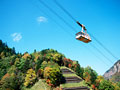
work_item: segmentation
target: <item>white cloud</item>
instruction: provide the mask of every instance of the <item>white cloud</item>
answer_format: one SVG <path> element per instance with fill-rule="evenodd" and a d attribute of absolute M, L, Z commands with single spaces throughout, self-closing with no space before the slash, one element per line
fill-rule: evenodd
<path fill-rule="evenodd" d="M 12 36 L 14 42 L 19 42 L 22 38 L 21 33 L 14 33 L 10 36 Z"/>
<path fill-rule="evenodd" d="M 47 18 L 42 16 L 41 16 L 37 18 L 37 22 L 39 23 L 43 22 L 47 22 Z"/>

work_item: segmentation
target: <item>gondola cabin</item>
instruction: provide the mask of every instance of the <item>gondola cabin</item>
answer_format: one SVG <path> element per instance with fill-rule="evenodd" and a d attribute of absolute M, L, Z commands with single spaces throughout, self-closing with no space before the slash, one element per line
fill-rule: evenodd
<path fill-rule="evenodd" d="M 82 32 L 78 32 L 76 35 L 76 39 L 84 42 L 87 43 L 91 42 L 91 39 L 89 35 L 88 34 L 81 31 Z"/>
<path fill-rule="evenodd" d="M 80 26 L 82 27 L 82 31 L 77 33 L 76 35 L 76 39 L 81 41 L 87 43 L 91 42 L 91 38 L 90 37 L 87 33 L 87 30 L 83 24 L 81 24 L 77 21 L 76 23 Z M 85 32 L 83 32 L 84 29 Z"/>

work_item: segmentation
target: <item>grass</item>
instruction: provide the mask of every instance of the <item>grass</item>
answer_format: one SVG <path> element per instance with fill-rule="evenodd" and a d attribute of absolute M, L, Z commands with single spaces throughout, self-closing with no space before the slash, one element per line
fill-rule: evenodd
<path fill-rule="evenodd" d="M 89 90 L 93 90 L 86 84 L 84 80 L 80 81 L 82 82 L 76 83 L 65 83 L 60 85 L 60 87 L 64 88 L 75 87 L 83 87 L 81 86 L 89 87 L 91 89 Z M 77 77 L 81 79 L 82 79 L 82 78 L 75 74 L 76 73 L 74 71 L 69 68 L 68 68 L 64 66 L 62 66 L 61 69 L 68 69 L 73 72 L 74 72 L 74 73 L 70 74 L 63 74 L 64 77 Z"/>
<path fill-rule="evenodd" d="M 64 77 L 79 77 L 77 78 L 82 79 L 81 77 L 80 77 L 75 74 L 63 74 Z"/>
<path fill-rule="evenodd" d="M 45 80 L 39 79 L 39 81 L 34 84 L 36 85 L 34 85 L 30 88 L 25 88 L 22 90 L 51 90 L 51 88 L 43 81 Z"/>
<path fill-rule="evenodd" d="M 75 74 L 76 73 L 74 71 L 69 68 L 68 68 L 64 66 L 60 67 L 62 69 L 68 69 L 73 72 L 74 72 L 75 73 L 70 74 L 65 73 L 67 74 L 63 74 L 64 77 L 74 77 L 74 76 L 79 78 L 82 79 L 82 78 Z"/>
<path fill-rule="evenodd" d="M 64 77 L 68 77 L 77 76 L 77 75 L 73 73 L 74 74 L 63 74 Z"/>
<path fill-rule="evenodd" d="M 65 67 L 66 66 L 61 66 L 60 69 L 68 69 L 73 72 L 76 73 L 74 71 L 69 68 Z"/>
<path fill-rule="evenodd" d="M 69 83 L 61 84 L 60 87 L 64 88 L 77 87 L 87 87 L 91 89 L 89 90 L 92 90 L 92 88 L 86 84 L 84 80 L 78 83 Z"/>
<path fill-rule="evenodd" d="M 74 87 L 87 86 L 88 87 L 86 83 L 84 82 L 86 81 L 82 81 L 78 83 L 69 83 L 61 84 L 62 89 L 63 88 Z"/>

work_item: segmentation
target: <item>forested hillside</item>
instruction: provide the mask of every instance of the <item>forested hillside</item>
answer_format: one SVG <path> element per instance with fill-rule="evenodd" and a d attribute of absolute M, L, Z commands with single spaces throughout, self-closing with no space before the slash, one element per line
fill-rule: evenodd
<path fill-rule="evenodd" d="M 90 66 L 84 68 L 77 62 L 79 61 L 72 60 L 66 57 L 65 56 L 64 54 L 60 53 L 56 50 L 52 49 L 45 49 L 41 51 L 38 51 L 34 50 L 34 52 L 30 54 L 27 52 L 23 53 L 25 54 L 16 53 L 14 48 L 12 48 L 12 49 L 7 46 L 7 44 L 3 43 L 1 39 L 0 42 L 0 90 L 41 90 L 45 90 L 43 87 L 43 86 L 49 89 L 46 90 L 62 90 L 64 86 L 65 87 L 69 87 L 72 88 L 84 86 L 92 90 L 120 90 L 120 84 L 118 83 L 109 81 L 104 79 L 103 76 L 99 76 L 96 71 L 91 68 Z M 69 79 L 68 76 L 73 76 L 76 78 L 80 79 L 81 83 L 67 84 L 67 82 L 66 81 L 62 82 L 64 78 Z M 63 74 L 61 70 L 64 68 L 67 68 L 69 72 L 74 72 L 76 73 L 67 74 Z M 40 87 L 39 88 L 39 89 L 36 88 Z M 81 90 L 83 89 L 78 89 Z"/>

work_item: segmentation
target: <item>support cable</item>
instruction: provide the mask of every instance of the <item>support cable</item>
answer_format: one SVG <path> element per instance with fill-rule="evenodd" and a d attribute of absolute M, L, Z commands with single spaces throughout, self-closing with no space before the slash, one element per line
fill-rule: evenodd
<path fill-rule="evenodd" d="M 118 60 L 118 58 L 108 49 L 96 38 L 90 33 L 88 32 L 90 36 L 92 36 L 98 44 L 102 46 L 108 53 L 116 59 Z"/>
<path fill-rule="evenodd" d="M 42 0 L 39 0 L 45 7 L 48 8 L 51 12 L 54 13 L 56 16 L 58 16 L 60 20 L 60 19 L 71 28 L 75 31 L 75 29 L 74 28 L 72 28 L 72 26 L 68 23 L 52 9 L 46 4 Z M 101 55 L 103 55 L 108 60 L 112 63 L 112 61 L 109 60 L 109 58 L 106 57 L 99 49 L 95 47 L 94 45 L 90 45 L 95 48 L 98 52 L 101 53 Z M 71 17 L 72 16 L 70 13 L 67 12 L 67 14 L 69 14 L 69 16 L 75 21 L 75 19 Z M 94 55 L 99 58 L 98 56 Z M 57 23 L 58 25 L 60 24 Z M 108 65 L 106 64 L 108 66 Z M 65 11 L 65 10 L 64 11 Z M 49 16 L 49 15 L 48 16 Z M 71 15 L 71 16 L 70 15 Z"/>
<path fill-rule="evenodd" d="M 94 52 L 93 51 L 84 45 L 82 45 L 86 48 L 88 49 L 86 50 L 88 50 L 97 58 L 103 63 L 107 66 L 109 67 L 109 65 L 100 57 Z"/>
<path fill-rule="evenodd" d="M 44 14 L 48 17 L 57 25 L 63 30 L 71 36 L 73 36 L 70 32 L 66 31 L 64 27 L 60 24 L 52 17 L 49 15 L 37 5 L 33 3 L 31 4 L 34 4 L 35 8 L 36 7 Z"/>
<path fill-rule="evenodd" d="M 42 3 L 40 4 L 42 4 L 47 8 L 53 13 L 61 20 L 69 27 L 75 31 L 76 32 L 78 31 L 67 22 L 63 19 L 65 18 L 63 18 L 58 14 L 51 8 L 45 3 L 41 0 L 38 1 Z"/>
<path fill-rule="evenodd" d="M 70 16 L 73 20 L 74 21 L 76 22 L 77 20 L 65 9 L 55 0 L 54 1 L 63 11 L 69 15 L 69 18 Z"/>
<path fill-rule="evenodd" d="M 95 39 L 98 44 L 102 47 L 112 56 L 116 59 L 118 60 L 118 58 L 108 49 L 98 40 L 91 34 L 88 32 L 90 35 L 91 36 Z M 68 15 L 73 21 L 78 22 L 76 20 L 66 9 L 55 0 L 54 1 L 55 3 Z"/>
<path fill-rule="evenodd" d="M 112 64 L 114 63 L 107 57 L 96 47 L 92 44 L 89 44 L 94 48 L 104 57 Z"/>

